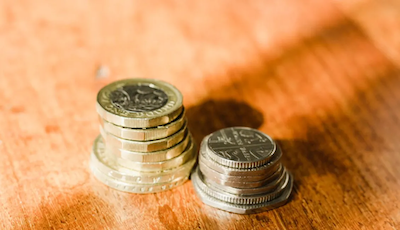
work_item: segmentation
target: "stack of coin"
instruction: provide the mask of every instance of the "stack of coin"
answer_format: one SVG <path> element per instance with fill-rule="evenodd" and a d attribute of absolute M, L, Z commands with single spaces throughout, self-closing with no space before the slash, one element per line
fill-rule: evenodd
<path fill-rule="evenodd" d="M 257 130 L 244 127 L 233 127 L 220 130 L 205 137 L 201 143 L 198 166 L 191 176 L 194 188 L 198 196 L 204 203 L 217 208 L 234 213 L 245 214 L 259 212 L 280 206 L 286 202 L 291 192 L 293 185 L 293 179 L 291 175 L 280 162 L 282 154 L 281 150 L 271 138 L 265 134 Z"/>
<path fill-rule="evenodd" d="M 123 191 L 137 193 L 153 193 L 173 188 L 181 184 L 187 180 L 197 157 L 194 143 L 187 127 L 184 108 L 182 104 L 182 95 L 174 86 L 158 80 L 146 79 L 126 79 L 109 84 L 100 90 L 97 96 L 97 110 L 100 122 L 100 134 L 96 139 L 94 143 L 90 161 L 91 170 L 97 179 L 111 187 Z"/>

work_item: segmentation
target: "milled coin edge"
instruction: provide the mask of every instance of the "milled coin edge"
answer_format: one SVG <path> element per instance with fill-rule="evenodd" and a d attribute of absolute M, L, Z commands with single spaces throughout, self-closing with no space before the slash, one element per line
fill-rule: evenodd
<path fill-rule="evenodd" d="M 289 173 L 290 178 L 288 186 L 282 194 L 282 195 L 273 200 L 272 201 L 256 205 L 237 205 L 224 202 L 216 199 L 207 195 L 199 189 L 195 183 L 192 183 L 195 192 L 200 200 L 205 204 L 212 207 L 225 211 L 238 214 L 247 214 L 258 213 L 270 210 L 281 206 L 287 203 L 293 189 L 293 176 Z"/>

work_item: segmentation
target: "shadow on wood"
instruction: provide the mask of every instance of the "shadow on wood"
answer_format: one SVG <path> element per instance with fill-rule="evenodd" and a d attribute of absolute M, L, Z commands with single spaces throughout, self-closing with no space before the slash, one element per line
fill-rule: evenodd
<path fill-rule="evenodd" d="M 221 97 L 238 98 L 238 94 L 245 101 L 250 101 L 261 108 L 262 122 L 251 123 L 254 116 L 245 113 L 237 116 L 234 124 L 225 120 L 226 114 L 222 116 L 212 114 L 224 108 L 211 102 L 203 103 L 191 111 L 190 122 L 200 120 L 190 128 L 196 132 L 197 140 L 217 129 L 241 123 L 240 119 L 244 119 L 242 125 L 257 128 L 276 129 L 271 132 L 282 136 L 277 140 L 284 152 L 283 163 L 294 174 L 295 184 L 292 198 L 287 205 L 272 211 L 250 216 L 252 222 L 262 227 L 264 219 L 276 221 L 278 228 L 327 228 L 333 220 L 339 227 L 358 228 L 365 226 L 384 225 L 378 220 L 386 220 L 389 226 L 394 222 L 388 218 L 390 211 L 384 211 L 375 201 L 381 196 L 396 200 L 389 187 L 395 187 L 396 181 L 394 166 L 397 159 L 387 150 L 394 146 L 396 130 L 392 123 L 400 123 L 397 115 L 388 113 L 389 109 L 398 107 L 396 88 L 400 83 L 399 70 L 369 39 L 360 28 L 351 21 L 345 19 L 338 23 L 322 30 L 288 50 L 281 56 L 244 69 L 231 70 L 232 80 L 231 84 L 210 90 L 209 97 L 216 98 Z M 353 213 L 357 220 L 350 217 L 342 218 L 343 212 Z M 241 114 L 233 108 L 226 113 Z M 255 98 L 262 98 L 263 102 L 251 100 Z M 217 219 L 217 216 L 209 215 L 209 219 Z M 385 168 L 379 165 L 392 165 Z M 340 218 L 340 222 L 331 218 Z M 207 116 L 203 121 L 201 116 Z M 390 181 L 395 183 L 384 183 Z"/>
<path fill-rule="evenodd" d="M 243 126 L 257 129 L 263 124 L 264 120 L 262 113 L 245 102 L 232 99 L 223 100 L 217 99 L 211 99 L 187 109 L 188 126 L 197 144 L 199 145 L 205 136 L 213 132 L 223 128 L 235 126 Z"/>

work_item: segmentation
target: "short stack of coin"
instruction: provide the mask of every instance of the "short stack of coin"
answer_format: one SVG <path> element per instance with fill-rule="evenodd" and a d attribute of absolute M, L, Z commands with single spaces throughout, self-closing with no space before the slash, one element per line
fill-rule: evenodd
<path fill-rule="evenodd" d="M 91 170 L 97 179 L 111 187 L 123 191 L 137 193 L 155 193 L 176 187 L 187 180 L 197 157 L 195 146 L 187 127 L 184 108 L 182 104 L 182 95 L 174 86 L 162 81 L 150 79 L 126 79 L 109 84 L 100 90 L 97 96 L 97 110 L 100 122 L 100 134 L 96 139 L 94 143 L 90 161 Z"/>
<path fill-rule="evenodd" d="M 277 207 L 285 203 L 289 197 L 293 186 L 293 179 L 291 175 L 280 162 L 282 152 L 275 142 L 267 135 L 257 130 L 244 127 L 233 127 L 217 131 L 205 137 L 201 143 L 198 166 L 192 174 L 191 178 L 196 192 L 200 199 L 206 204 L 230 212 L 242 214 L 255 213 Z"/>

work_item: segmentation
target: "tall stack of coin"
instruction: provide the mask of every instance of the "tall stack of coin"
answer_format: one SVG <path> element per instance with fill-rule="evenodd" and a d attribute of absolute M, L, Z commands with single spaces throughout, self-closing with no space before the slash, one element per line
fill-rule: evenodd
<path fill-rule="evenodd" d="M 97 96 L 97 111 L 99 115 L 101 135 L 97 137 L 94 143 L 90 161 L 91 170 L 97 179 L 111 187 L 123 191 L 137 193 L 153 193 L 173 188 L 186 181 L 196 160 L 197 155 L 191 135 L 188 131 L 184 108 L 182 104 L 182 94 L 173 86 L 163 81 L 148 79 L 126 79 L 109 84 L 100 90 Z"/>
<path fill-rule="evenodd" d="M 235 213 L 243 214 L 259 212 L 279 206 L 286 202 L 291 192 L 293 184 L 293 179 L 291 175 L 280 162 L 282 154 L 281 150 L 271 138 L 265 134 L 257 130 L 243 127 L 233 127 L 220 130 L 205 137 L 201 143 L 198 166 L 191 176 L 194 188 L 200 199 L 206 204 L 227 211 Z"/>

